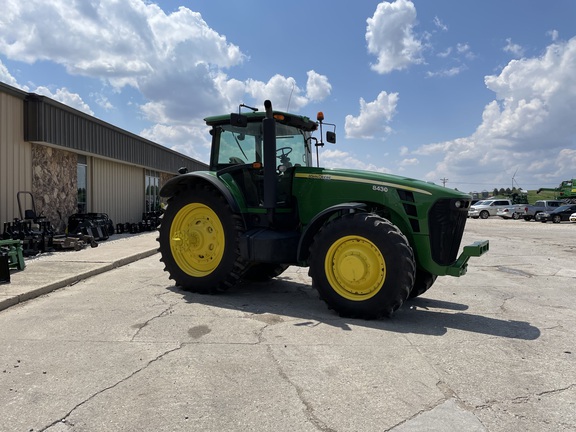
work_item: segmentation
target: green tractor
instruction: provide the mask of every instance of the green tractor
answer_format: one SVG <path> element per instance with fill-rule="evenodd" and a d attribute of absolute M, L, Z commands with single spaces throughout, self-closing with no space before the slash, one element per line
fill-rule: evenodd
<path fill-rule="evenodd" d="M 209 171 L 183 172 L 163 185 L 159 195 L 169 200 L 159 228 L 159 251 L 166 270 L 178 286 L 185 290 L 201 293 L 218 293 L 243 281 L 265 281 L 279 275 L 290 265 L 308 267 L 314 286 L 328 306 L 342 316 L 371 319 L 389 316 L 409 298 L 417 297 L 430 288 L 439 275 L 463 276 L 466 272 L 468 259 L 489 251 L 488 241 L 481 241 L 465 247 L 457 258 L 471 200 L 469 195 L 422 181 L 381 173 L 344 169 L 328 169 L 313 166 L 313 148 L 322 146 L 323 115 L 319 112 L 317 122 L 303 116 L 272 110 L 271 101 L 264 101 L 265 113 L 241 104 L 238 113 L 206 118 L 213 139 Z M 327 131 L 326 142 L 336 143 L 335 131 Z M 320 128 L 320 140 L 312 136 Z"/>

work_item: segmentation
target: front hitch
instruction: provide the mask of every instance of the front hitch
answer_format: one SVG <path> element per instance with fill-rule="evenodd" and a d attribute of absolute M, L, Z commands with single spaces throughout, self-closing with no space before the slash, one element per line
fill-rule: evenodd
<path fill-rule="evenodd" d="M 484 240 L 482 241 L 478 241 L 470 245 L 464 247 L 462 252 L 454 264 L 449 267 L 446 274 L 451 276 L 458 277 L 465 275 L 467 271 L 468 260 L 472 257 L 478 257 L 489 251 L 489 240 Z"/>

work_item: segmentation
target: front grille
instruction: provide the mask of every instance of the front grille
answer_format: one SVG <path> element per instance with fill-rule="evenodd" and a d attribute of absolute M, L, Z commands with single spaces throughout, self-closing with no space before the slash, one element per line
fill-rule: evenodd
<path fill-rule="evenodd" d="M 435 262 L 440 265 L 450 265 L 456 260 L 463 234 L 467 218 L 467 210 L 469 206 L 469 201 L 458 199 L 440 199 L 432 207 L 429 213 L 429 227 L 432 257 Z M 462 205 L 458 208 L 454 205 L 458 200 Z"/>

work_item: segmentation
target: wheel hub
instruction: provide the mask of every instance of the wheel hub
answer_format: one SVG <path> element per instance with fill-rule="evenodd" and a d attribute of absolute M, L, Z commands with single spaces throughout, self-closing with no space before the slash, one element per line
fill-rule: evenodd
<path fill-rule="evenodd" d="M 170 245 L 174 258 L 180 268 L 187 273 L 194 276 L 206 276 L 216 269 L 223 257 L 225 240 L 223 227 L 218 217 L 211 208 L 199 203 L 193 203 L 185 206 L 177 213 L 171 226 Z"/>
<path fill-rule="evenodd" d="M 347 236 L 338 240 L 330 247 L 326 256 L 325 271 L 329 282 L 339 294 L 350 300 L 365 300 L 375 295 L 382 286 L 386 277 L 386 267 L 384 259 L 378 248 L 371 242 L 363 237 L 355 236 Z"/>

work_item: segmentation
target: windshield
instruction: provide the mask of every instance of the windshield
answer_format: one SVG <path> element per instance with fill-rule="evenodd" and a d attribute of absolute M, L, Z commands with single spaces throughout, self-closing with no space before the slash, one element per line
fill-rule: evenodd
<path fill-rule="evenodd" d="M 484 201 L 479 201 L 474 204 L 472 205 L 475 206 L 479 206 L 484 205 L 487 203 Z"/>
<path fill-rule="evenodd" d="M 240 164 L 256 162 L 263 162 L 263 147 L 262 122 L 251 122 L 245 127 L 226 125 L 220 126 L 220 142 L 218 158 L 218 164 Z M 311 159 L 310 149 L 305 145 L 308 134 L 297 128 L 276 122 L 276 155 L 280 166 L 280 158 L 284 155 L 282 162 L 288 166 L 308 166 Z"/>

